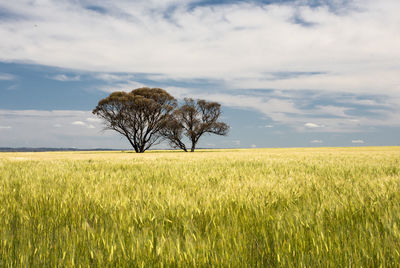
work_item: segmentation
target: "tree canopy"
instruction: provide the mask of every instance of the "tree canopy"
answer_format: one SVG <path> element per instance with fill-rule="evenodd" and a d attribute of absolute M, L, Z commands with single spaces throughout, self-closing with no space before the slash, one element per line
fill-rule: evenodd
<path fill-rule="evenodd" d="M 161 131 L 165 126 L 169 119 L 171 114 L 177 105 L 176 99 L 163 89 L 143 87 L 127 92 L 114 92 L 104 99 L 100 100 L 93 113 L 103 119 L 105 125 L 105 129 L 110 129 L 116 131 L 128 139 L 129 142 L 137 153 L 142 153 L 160 141 L 160 138 L 162 138 Z"/>
<path fill-rule="evenodd" d="M 187 137 L 191 143 L 190 149 L 192 153 L 195 149 L 200 137 L 207 133 L 212 134 L 220 135 L 224 136 L 228 134 L 229 127 L 226 123 L 218 121 L 221 114 L 220 104 L 216 102 L 211 102 L 204 100 L 195 100 L 191 98 L 184 98 L 185 103 L 172 114 L 169 121 L 161 132 L 165 138 L 169 140 L 171 146 L 187 151 L 187 148 L 183 141 L 183 135 Z"/>

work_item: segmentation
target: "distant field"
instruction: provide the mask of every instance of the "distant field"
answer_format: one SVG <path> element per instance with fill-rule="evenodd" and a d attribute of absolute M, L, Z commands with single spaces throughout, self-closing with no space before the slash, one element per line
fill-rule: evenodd
<path fill-rule="evenodd" d="M 400 147 L 364 147 L 356 148 L 217 150 L 200 151 L 193 153 L 154 151 L 142 154 L 123 152 L 60 152 L 38 153 L 0 153 L 0 267 L 75 266 L 115 267 L 126 266 L 225 266 L 242 267 L 246 266 L 319 267 L 359 267 L 398 266 L 400 262 Z"/>

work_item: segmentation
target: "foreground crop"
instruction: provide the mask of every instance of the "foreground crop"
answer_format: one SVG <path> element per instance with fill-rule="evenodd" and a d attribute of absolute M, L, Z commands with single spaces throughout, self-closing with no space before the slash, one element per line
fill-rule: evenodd
<path fill-rule="evenodd" d="M 163 265 L 198 266 L 218 265 L 227 266 L 290 266 L 294 267 L 395 266 L 400 262 L 400 149 L 396 147 L 366 148 L 232 150 L 206 151 L 190 154 L 174 152 L 153 152 L 138 154 L 120 152 L 52 153 L 0 153 L 0 266 L 99 266 L 159 266 Z"/>

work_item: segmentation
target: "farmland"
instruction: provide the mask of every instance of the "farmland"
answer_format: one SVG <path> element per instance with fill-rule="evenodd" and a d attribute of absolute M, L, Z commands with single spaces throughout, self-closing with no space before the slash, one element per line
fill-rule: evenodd
<path fill-rule="evenodd" d="M 169 151 L 152 151 L 141 154 L 126 152 L 56 152 L 34 153 L 0 153 L 0 267 L 75 266 L 115 267 L 122 266 L 222 266 L 341 267 L 348 266 L 359 267 L 396 266 L 400 261 L 400 147 L 361 147 L 357 148 L 321 148 L 202 150 L 192 153 Z"/>

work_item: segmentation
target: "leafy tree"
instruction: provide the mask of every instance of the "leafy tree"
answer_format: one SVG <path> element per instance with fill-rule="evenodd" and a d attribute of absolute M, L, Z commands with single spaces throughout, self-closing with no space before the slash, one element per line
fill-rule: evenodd
<path fill-rule="evenodd" d="M 162 137 L 160 132 L 166 125 L 171 115 L 177 104 L 176 99 L 164 90 L 159 88 L 152 88 L 144 87 L 133 90 L 129 93 L 125 92 L 113 92 L 107 97 L 101 100 L 92 112 L 99 117 L 102 118 L 105 125 L 105 129 L 110 129 L 116 131 L 128 139 L 129 142 L 137 153 L 142 153 L 159 142 Z"/>
<path fill-rule="evenodd" d="M 191 153 L 195 150 L 197 144 L 201 136 L 206 133 L 226 136 L 228 134 L 229 126 L 225 123 L 217 121 L 221 115 L 220 104 L 216 102 L 210 102 L 203 100 L 194 100 L 191 98 L 184 98 L 185 103 L 173 113 L 165 126 L 161 132 L 163 136 L 167 139 L 172 147 L 179 148 L 187 152 L 187 148 L 182 140 L 184 135 L 191 141 Z"/>

